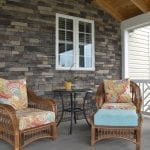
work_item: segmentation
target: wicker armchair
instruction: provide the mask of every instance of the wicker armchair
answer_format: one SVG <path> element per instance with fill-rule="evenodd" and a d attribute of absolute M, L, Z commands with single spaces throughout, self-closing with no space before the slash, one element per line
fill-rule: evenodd
<path fill-rule="evenodd" d="M 132 142 L 136 144 L 136 150 L 140 150 L 141 144 L 141 124 L 142 120 L 141 109 L 142 100 L 139 86 L 135 83 L 132 81 L 130 81 L 130 89 L 132 101 L 136 108 L 135 114 L 136 113 L 138 117 L 137 122 L 138 125 L 136 126 L 121 126 L 99 125 L 95 125 L 94 120 L 94 115 L 92 115 L 91 120 L 91 145 L 93 145 L 98 141 L 103 139 L 114 138 L 119 138 L 127 140 Z M 98 110 L 101 110 L 106 101 L 106 98 L 104 86 L 104 82 L 102 82 L 99 86 L 97 90 L 96 98 L 96 102 Z M 111 109 L 110 107 L 109 109 Z"/>
<path fill-rule="evenodd" d="M 12 106 L 5 104 L 0 104 L 0 139 L 1 139 L 8 142 L 9 144 L 13 145 L 14 149 L 15 150 L 21 150 L 22 148 L 23 147 L 32 142 L 39 139 L 44 138 L 51 138 L 53 141 L 57 136 L 56 123 L 55 121 L 38 126 L 33 127 L 25 129 L 20 130 L 19 125 L 19 119 L 18 119 L 16 114 L 17 112 Z M 48 111 L 50 111 L 56 113 L 56 109 L 57 109 L 55 102 L 51 99 L 44 99 L 41 97 L 35 95 L 31 90 L 27 89 L 28 103 L 28 108 L 31 109 L 35 109 L 43 111 L 43 110 Z"/>

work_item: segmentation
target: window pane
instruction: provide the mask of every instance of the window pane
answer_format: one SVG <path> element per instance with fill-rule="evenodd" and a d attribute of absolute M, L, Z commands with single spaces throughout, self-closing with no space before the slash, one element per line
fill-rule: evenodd
<path fill-rule="evenodd" d="M 67 51 L 73 51 L 73 44 L 67 44 Z"/>
<path fill-rule="evenodd" d="M 69 59 L 66 59 L 66 67 L 72 67 L 73 65 L 73 56 L 71 55 L 67 55 L 69 56 L 65 56 Z"/>
<path fill-rule="evenodd" d="M 65 29 L 65 18 L 61 18 L 60 16 L 59 21 L 59 28 L 64 29 Z"/>
<path fill-rule="evenodd" d="M 66 40 L 69 41 L 73 42 L 73 32 L 67 31 L 67 36 Z"/>
<path fill-rule="evenodd" d="M 92 58 L 90 57 L 86 57 L 85 60 L 85 67 L 88 68 L 92 67 Z"/>
<path fill-rule="evenodd" d="M 90 57 L 84 57 L 80 56 L 79 63 L 79 67 L 89 68 L 92 67 L 92 58 Z"/>
<path fill-rule="evenodd" d="M 81 45 L 79 47 L 79 55 L 84 56 L 84 47 L 85 46 Z"/>
<path fill-rule="evenodd" d="M 84 31 L 85 26 L 84 28 L 84 22 L 79 21 L 79 32 L 84 32 L 85 30 Z"/>
<path fill-rule="evenodd" d="M 73 20 L 71 19 L 66 19 L 66 29 L 69 30 L 73 30 Z"/>
<path fill-rule="evenodd" d="M 80 43 L 84 43 L 84 33 L 80 33 L 79 36 L 79 41 Z"/>
<path fill-rule="evenodd" d="M 86 43 L 91 43 L 91 34 L 86 34 Z"/>
<path fill-rule="evenodd" d="M 84 61 L 84 57 L 80 56 L 79 61 L 79 67 L 84 67 L 85 66 Z"/>
<path fill-rule="evenodd" d="M 91 24 L 90 23 L 86 23 L 86 33 L 91 33 Z"/>
<path fill-rule="evenodd" d="M 88 44 L 84 45 L 85 56 L 92 57 L 92 45 L 91 44 Z"/>
<path fill-rule="evenodd" d="M 59 57 L 59 65 L 63 67 L 65 67 L 65 63 L 64 54 L 60 54 Z"/>
<path fill-rule="evenodd" d="M 59 31 L 59 40 L 61 40 L 65 41 L 65 31 Z"/>
<path fill-rule="evenodd" d="M 69 52 L 65 52 L 59 55 L 59 65 L 63 67 L 71 67 L 73 64 L 73 58 L 72 51 L 67 51 Z"/>
<path fill-rule="evenodd" d="M 63 44 L 59 43 L 59 54 L 62 53 L 66 52 L 65 51 L 65 44 Z"/>

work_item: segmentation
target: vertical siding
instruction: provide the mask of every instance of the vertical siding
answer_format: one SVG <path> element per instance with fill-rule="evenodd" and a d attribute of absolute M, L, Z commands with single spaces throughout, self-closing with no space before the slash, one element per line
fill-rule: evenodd
<path fill-rule="evenodd" d="M 150 43 L 150 28 L 148 27 L 142 27 L 144 28 L 140 28 L 133 31 L 129 32 L 129 40 L 128 47 L 129 45 L 128 57 L 129 77 L 132 79 L 149 79 L 150 77 Z"/>

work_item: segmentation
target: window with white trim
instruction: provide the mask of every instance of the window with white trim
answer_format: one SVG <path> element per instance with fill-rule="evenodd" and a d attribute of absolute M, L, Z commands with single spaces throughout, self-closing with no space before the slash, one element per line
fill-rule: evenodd
<path fill-rule="evenodd" d="M 84 19 L 76 17 L 65 15 L 60 14 L 56 14 L 56 69 L 59 70 L 90 70 L 95 70 L 95 66 L 94 41 L 94 21 L 92 20 Z"/>

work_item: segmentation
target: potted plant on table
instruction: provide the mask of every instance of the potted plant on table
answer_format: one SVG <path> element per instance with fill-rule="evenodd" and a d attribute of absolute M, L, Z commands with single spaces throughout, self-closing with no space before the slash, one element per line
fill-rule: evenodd
<path fill-rule="evenodd" d="M 78 80 L 79 77 L 77 76 L 72 76 L 72 78 L 69 78 L 65 80 L 64 86 L 66 90 L 71 90 L 72 89 L 72 85 L 75 80 Z"/>
<path fill-rule="evenodd" d="M 72 86 L 72 81 L 68 80 L 65 80 L 64 86 L 66 90 L 71 90 Z"/>
<path fill-rule="evenodd" d="M 65 80 L 64 86 L 66 90 L 71 90 L 72 88 L 72 83 L 79 78 L 77 77 L 79 76 L 74 76 L 74 74 L 72 70 L 71 70 L 73 66 L 71 66 L 68 72 L 69 72 L 69 78 L 68 76 Z"/>

